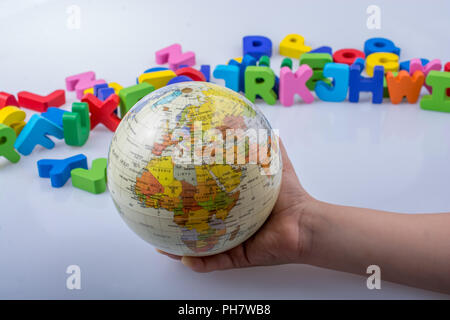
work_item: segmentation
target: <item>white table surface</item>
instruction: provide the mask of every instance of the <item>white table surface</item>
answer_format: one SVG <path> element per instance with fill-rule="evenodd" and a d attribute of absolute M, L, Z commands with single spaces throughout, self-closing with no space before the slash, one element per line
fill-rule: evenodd
<path fill-rule="evenodd" d="M 14 94 L 22 90 L 45 94 L 64 87 L 64 77 L 92 69 L 98 77 L 127 86 L 133 84 L 137 75 L 155 64 L 154 51 L 176 42 L 181 43 L 184 49 L 196 52 L 198 64 L 224 64 L 230 58 L 242 55 L 242 36 L 254 34 L 268 36 L 274 43 L 273 65 L 277 74 L 282 57 L 278 56 L 278 43 L 289 33 L 301 33 L 311 47 L 329 45 L 336 49 L 347 47 L 361 48 L 367 38 L 381 36 L 389 37 L 402 49 L 401 60 L 418 57 L 439 58 L 444 62 L 450 61 L 448 36 L 450 1 L 344 1 L 271 1 L 26 1 L 4 0 L 0 3 L 0 89 Z M 15 165 L 0 158 L 0 298 L 165 298 L 281 299 L 342 298 L 385 299 L 398 298 L 450 298 L 445 295 L 382 281 L 382 290 L 367 290 L 364 277 L 302 265 L 289 265 L 197 274 L 178 263 L 156 253 L 154 249 L 129 230 L 116 211 L 108 193 L 93 195 L 72 187 L 70 181 L 61 189 L 51 189 L 49 180 L 38 178 L 36 163 L 41 158 L 62 158 L 81 153 L 87 154 L 89 161 L 106 156 L 112 132 L 99 125 L 83 148 L 71 147 L 59 140 L 53 150 L 38 148 Z M 258 102 L 274 128 L 278 128 L 303 185 L 316 198 L 334 203 L 413 213 L 450 211 L 450 114 L 422 111 L 417 104 L 392 105 L 386 101 L 380 105 L 372 105 L 368 93 L 359 104 L 315 102 L 309 106 L 298 100 L 292 108 Z M 66 290 L 66 267 L 73 264 L 80 265 L 82 273 L 82 290 Z M 381 30 L 368 30 L 366 9 L 369 4 L 378 4 L 381 10 Z M 67 7 L 76 4 L 81 10 L 80 30 L 67 28 Z M 74 93 L 67 93 L 67 110 L 74 99 Z"/>

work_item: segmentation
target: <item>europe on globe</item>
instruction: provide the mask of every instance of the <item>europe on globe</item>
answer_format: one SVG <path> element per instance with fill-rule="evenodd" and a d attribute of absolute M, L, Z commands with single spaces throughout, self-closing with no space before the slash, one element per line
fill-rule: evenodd
<path fill-rule="evenodd" d="M 107 173 L 108 187 L 114 203 L 123 219 L 132 230 L 149 243 L 162 250 L 175 255 L 200 256 L 216 254 L 235 247 L 253 235 L 263 224 L 271 212 L 279 194 L 282 171 L 282 162 L 277 132 L 270 125 L 258 107 L 236 92 L 212 83 L 188 81 L 167 86 L 150 93 L 138 102 L 123 118 L 113 137 L 109 151 Z"/>

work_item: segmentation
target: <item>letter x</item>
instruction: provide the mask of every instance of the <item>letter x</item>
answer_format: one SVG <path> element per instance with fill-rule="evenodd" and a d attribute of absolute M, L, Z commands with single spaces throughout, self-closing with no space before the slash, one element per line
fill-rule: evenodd
<path fill-rule="evenodd" d="M 91 127 L 91 131 L 93 129 L 100 123 L 104 124 L 108 129 L 114 132 L 119 124 L 121 120 L 114 112 L 117 108 L 121 99 L 115 94 L 110 95 L 105 101 L 100 100 L 92 94 L 88 93 L 82 98 L 82 102 L 88 103 L 89 107 Z"/>

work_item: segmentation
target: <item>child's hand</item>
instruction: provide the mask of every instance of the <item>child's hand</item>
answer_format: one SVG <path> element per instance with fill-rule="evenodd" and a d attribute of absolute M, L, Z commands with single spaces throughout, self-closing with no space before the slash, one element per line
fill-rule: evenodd
<path fill-rule="evenodd" d="M 303 213 L 307 205 L 311 204 L 313 200 L 304 190 L 301 186 L 291 162 L 283 145 L 280 141 L 283 163 L 283 170 L 281 188 L 279 197 L 271 214 L 263 226 L 248 240 L 236 247 L 223 253 L 205 257 L 180 257 L 158 250 L 159 252 L 177 260 L 181 260 L 185 265 L 198 272 L 206 272 L 234 268 L 292 263 L 300 262 L 308 245 L 309 232 L 303 228 L 302 221 Z"/>

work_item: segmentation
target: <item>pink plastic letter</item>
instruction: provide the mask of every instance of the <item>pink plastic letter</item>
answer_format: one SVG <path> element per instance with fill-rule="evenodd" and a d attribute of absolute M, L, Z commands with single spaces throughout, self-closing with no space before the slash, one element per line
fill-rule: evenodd
<path fill-rule="evenodd" d="M 412 59 L 410 62 L 410 67 L 409 71 L 411 76 L 415 73 L 414 72 L 418 70 L 423 72 L 425 76 L 426 77 L 431 70 L 434 70 L 439 71 L 442 69 L 442 65 L 440 59 L 435 59 L 431 61 L 424 66 L 423 67 L 420 59 Z M 428 89 L 429 93 L 432 93 L 432 87 L 424 83 L 424 86 Z"/>
<path fill-rule="evenodd" d="M 93 80 L 95 79 L 95 72 L 91 71 L 87 71 L 89 72 L 86 72 L 70 76 L 65 78 L 66 87 L 67 91 L 75 91 L 75 88 L 78 83 L 81 82 Z"/>
<path fill-rule="evenodd" d="M 76 91 L 76 95 L 78 99 L 82 99 L 85 90 L 92 87 L 97 84 L 105 83 L 106 82 L 102 79 L 95 80 L 96 76 L 94 71 L 90 71 L 82 73 L 76 75 L 70 76 L 65 79 L 66 85 L 66 89 L 69 91 Z"/>
<path fill-rule="evenodd" d="M 159 64 L 164 64 L 168 62 L 171 69 L 174 70 L 178 69 L 180 65 L 184 65 L 191 66 L 195 65 L 195 53 L 191 51 L 182 53 L 182 49 L 180 44 L 174 44 L 160 50 L 155 53 L 156 63 Z"/>
<path fill-rule="evenodd" d="M 291 106 L 294 101 L 294 95 L 297 94 L 307 103 L 312 103 L 314 100 L 314 98 L 310 91 L 305 84 L 308 79 L 310 79 L 313 73 L 312 68 L 305 64 L 306 65 L 301 65 L 295 73 L 296 74 L 292 73 L 290 67 L 283 67 L 280 72 L 279 97 L 281 104 L 285 106 Z"/>

